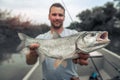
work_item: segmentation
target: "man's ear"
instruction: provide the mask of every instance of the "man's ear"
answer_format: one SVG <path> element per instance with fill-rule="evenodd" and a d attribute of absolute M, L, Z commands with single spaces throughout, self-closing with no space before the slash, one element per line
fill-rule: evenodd
<path fill-rule="evenodd" d="M 64 21 L 65 19 L 65 13 L 64 15 Z"/>
<path fill-rule="evenodd" d="M 50 20 L 50 14 L 48 14 L 48 20 Z"/>

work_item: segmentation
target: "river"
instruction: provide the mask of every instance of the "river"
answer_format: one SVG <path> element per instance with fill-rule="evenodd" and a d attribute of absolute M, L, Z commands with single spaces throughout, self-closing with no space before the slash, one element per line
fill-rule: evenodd
<path fill-rule="evenodd" d="M 23 54 L 14 53 L 10 54 L 5 54 L 3 58 L 2 56 L 3 59 L 0 59 L 0 80 L 22 80 L 23 78 L 28 72 L 32 67 L 32 65 L 27 65 L 25 62 L 25 55 Z"/>

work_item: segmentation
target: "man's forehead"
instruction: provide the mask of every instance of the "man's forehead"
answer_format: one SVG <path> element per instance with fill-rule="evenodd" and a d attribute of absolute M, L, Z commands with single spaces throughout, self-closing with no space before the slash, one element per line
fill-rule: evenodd
<path fill-rule="evenodd" d="M 52 6 L 50 12 L 57 12 L 64 13 L 64 11 L 61 7 L 57 7 L 53 6 L 53 8 Z"/>

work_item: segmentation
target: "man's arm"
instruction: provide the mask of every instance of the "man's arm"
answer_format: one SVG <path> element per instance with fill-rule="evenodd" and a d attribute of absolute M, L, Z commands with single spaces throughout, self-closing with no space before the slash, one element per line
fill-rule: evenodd
<path fill-rule="evenodd" d="M 35 44 L 31 44 L 29 48 L 30 50 L 30 51 L 26 56 L 26 63 L 29 65 L 35 64 L 37 61 L 38 55 L 36 51 L 36 50 L 39 46 L 39 44 L 33 43 Z"/>

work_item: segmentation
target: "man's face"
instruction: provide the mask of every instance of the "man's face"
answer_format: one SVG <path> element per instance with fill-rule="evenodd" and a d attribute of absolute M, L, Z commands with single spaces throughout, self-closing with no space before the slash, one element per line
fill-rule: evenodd
<path fill-rule="evenodd" d="M 54 5 L 51 9 L 50 13 L 49 14 L 49 19 L 51 23 L 52 27 L 57 28 L 59 28 L 63 26 L 63 22 L 65 17 L 65 13 L 63 9 L 59 7 L 54 7 Z"/>

